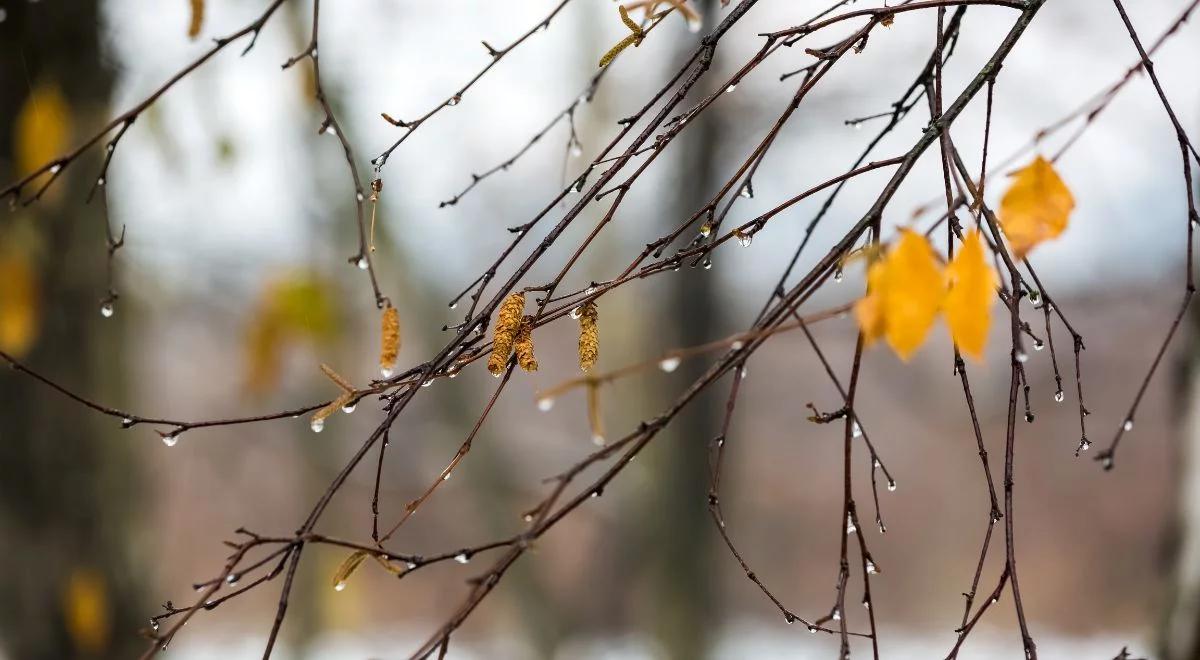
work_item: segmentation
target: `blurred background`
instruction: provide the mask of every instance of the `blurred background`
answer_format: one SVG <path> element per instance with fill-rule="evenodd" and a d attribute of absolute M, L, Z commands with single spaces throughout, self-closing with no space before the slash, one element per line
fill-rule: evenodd
<path fill-rule="evenodd" d="M 126 240 L 116 257 L 116 313 L 106 318 L 104 203 L 83 204 L 103 152 L 93 148 L 39 203 L 0 215 L 0 349 L 83 396 L 142 415 L 189 419 L 243 416 L 297 407 L 335 394 L 316 366 L 325 361 L 358 385 L 377 375 L 378 319 L 366 274 L 345 261 L 358 250 L 352 187 L 337 138 L 321 133 L 310 63 L 279 67 L 308 43 L 311 2 L 287 1 L 244 57 L 236 43 L 182 81 L 137 119 L 117 148 L 106 182 L 109 219 Z M 136 633 L 167 599 L 182 603 L 222 566 L 234 528 L 289 535 L 382 415 L 371 398 L 312 434 L 307 418 L 188 432 L 169 449 L 148 426 L 126 429 L 17 373 L 0 370 L 0 656 L 11 658 L 132 657 L 145 647 Z M 706 511 L 707 455 L 727 389 L 720 385 L 663 434 L 612 486 L 549 533 L 454 637 L 450 658 L 827 658 L 837 639 L 788 626 L 723 547 Z M 1112 658 L 1126 645 L 1136 657 L 1200 658 L 1200 483 L 1192 313 L 1148 390 L 1114 472 L 1073 454 L 1080 437 L 1076 395 L 1057 405 L 1049 350 L 1033 353 L 1027 366 L 1035 421 L 1018 427 L 1016 519 L 1024 601 L 1042 657 Z M 382 289 L 401 310 L 401 369 L 428 359 L 451 337 L 441 327 L 461 320 L 447 305 L 511 240 L 506 228 L 528 221 L 605 145 L 623 118 L 668 80 L 702 35 L 672 17 L 617 61 L 593 98 L 574 112 L 583 154 L 572 155 L 561 123 L 514 165 L 442 209 L 477 174 L 505 160 L 586 88 L 601 54 L 627 34 L 610 0 L 576 0 L 404 144 L 384 168 L 375 259 Z M 1184 289 L 1186 207 L 1176 139 L 1148 81 L 1137 76 L 1057 164 L 1079 203 L 1068 232 L 1033 255 L 1047 289 L 1084 337 L 1083 383 L 1090 440 L 1109 442 L 1166 332 Z M 882 348 L 867 353 L 857 409 L 899 487 L 879 494 L 888 534 L 868 533 L 880 574 L 872 584 L 884 658 L 941 658 L 952 647 L 988 520 L 989 500 L 944 327 L 907 365 Z M 190 4 L 181 0 L 0 0 L 0 177 L 6 184 L 76 144 L 266 8 L 262 0 L 207 0 L 198 35 L 189 40 Z M 840 400 L 802 335 L 778 335 L 752 359 L 728 440 L 722 502 L 731 534 L 757 574 L 792 611 L 816 619 L 832 607 L 841 532 L 841 426 L 808 424 L 805 403 L 834 411 Z M 366 177 L 370 161 L 401 134 L 378 113 L 409 120 L 441 102 L 489 61 L 480 39 L 500 48 L 546 17 L 557 0 L 340 0 L 321 7 L 321 79 Z M 426 555 L 513 534 L 550 477 L 593 450 L 581 390 L 539 413 L 536 393 L 576 375 L 574 323 L 538 330 L 539 372 L 516 375 L 461 467 L 389 547 Z M 716 104 L 651 168 L 563 286 L 572 291 L 616 275 L 645 244 L 688 216 L 730 176 L 792 97 L 800 78 L 778 79 L 812 60 L 799 48 L 775 55 Z M 819 195 L 776 218 L 749 248 L 718 251 L 712 270 L 688 269 L 621 288 L 601 302 L 601 370 L 737 333 L 754 319 L 823 198 Z M 876 32 L 866 50 L 843 60 L 802 104 L 731 217 L 738 222 L 846 169 L 882 124 L 845 121 L 886 111 L 922 69 L 932 47 L 933 13 L 915 12 Z M 306 550 L 277 658 L 404 658 L 454 610 L 485 558 L 422 570 L 400 583 L 368 565 L 339 593 L 328 582 L 344 553 L 319 547 Z M 1113 6 L 1091 0 L 1050 0 L 1010 57 L 997 84 L 990 153 L 1002 158 L 1118 79 L 1137 58 Z M 391 521 L 451 459 L 496 383 L 478 367 L 423 391 L 393 430 L 380 504 Z M 171 658 L 260 658 L 279 593 L 274 583 L 198 616 L 170 646 Z M 659 411 L 709 363 L 704 356 L 668 374 L 651 369 L 602 390 L 604 425 L 616 438 Z M 826 7 L 824 0 L 761 1 L 722 42 L 706 93 L 761 45 L 758 33 L 798 24 Z M 1158 74 L 1186 128 L 1200 130 L 1197 26 L 1186 24 L 1156 56 Z M 1008 379 L 1006 329 L 996 324 L 986 363 L 971 369 L 982 430 L 993 457 L 1002 456 Z M 1011 9 L 970 8 L 945 83 L 954 96 L 1011 25 Z M 317 530 L 337 537 L 369 539 L 372 473 L 355 471 Z M 1020 658 L 1020 639 L 1007 592 L 965 645 L 961 658 Z M 885 176 L 855 178 L 816 231 L 803 268 L 862 215 Z M 925 157 L 889 207 L 888 224 L 901 226 L 942 193 L 937 157 Z M 1128 3 L 1132 20 L 1148 44 L 1171 24 L 1187 2 Z M 814 326 L 816 338 L 843 375 L 855 346 L 852 318 Z M 588 210 L 524 283 L 542 283 L 570 256 L 598 217 Z M 968 162 L 978 162 L 984 108 L 975 102 L 953 129 Z M 880 159 L 906 152 L 927 121 L 923 103 L 874 153 Z M 852 267 L 805 308 L 821 310 L 861 295 L 862 274 Z M 860 516 L 870 521 L 869 459 L 859 450 L 855 470 Z M 1061 368 L 1073 384 L 1069 333 L 1055 327 Z M 996 585 L 1003 545 L 993 546 L 980 589 Z M 725 13 L 715 0 L 694 1 L 709 27 Z M 1052 136 L 1039 151 L 1051 155 L 1071 130 Z M 850 629 L 867 625 L 855 606 Z"/>

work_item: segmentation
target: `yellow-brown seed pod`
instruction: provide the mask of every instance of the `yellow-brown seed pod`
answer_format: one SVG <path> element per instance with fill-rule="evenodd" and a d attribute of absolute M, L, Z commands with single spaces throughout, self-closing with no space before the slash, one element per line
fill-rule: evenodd
<path fill-rule="evenodd" d="M 492 353 L 488 363 L 488 369 L 494 376 L 500 376 L 504 371 L 518 333 L 521 328 L 525 305 L 525 293 L 517 292 L 509 295 L 501 305 L 498 314 L 494 330 Z"/>
<path fill-rule="evenodd" d="M 514 348 L 519 365 L 524 371 L 529 372 L 537 371 L 538 365 L 534 355 L 534 347 L 532 339 L 533 317 L 529 315 L 523 317 L 521 325 L 514 342 Z"/>
<path fill-rule="evenodd" d="M 400 330 L 398 310 L 389 303 L 382 314 L 382 324 L 380 362 L 381 373 L 385 378 L 391 376 L 396 364 L 400 342 Z"/>
<path fill-rule="evenodd" d="M 598 310 L 594 301 L 589 301 L 583 305 L 579 318 L 580 328 L 580 333 L 578 345 L 579 355 L 579 364 L 582 371 L 586 372 L 592 369 L 598 360 Z"/>

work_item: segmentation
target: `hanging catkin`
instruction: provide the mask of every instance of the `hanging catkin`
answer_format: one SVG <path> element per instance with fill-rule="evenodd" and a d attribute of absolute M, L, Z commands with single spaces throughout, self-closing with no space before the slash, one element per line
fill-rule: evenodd
<path fill-rule="evenodd" d="M 396 364 L 400 342 L 400 329 L 398 311 L 389 303 L 385 309 L 382 316 L 380 363 L 381 375 L 386 378 L 391 376 Z"/>
<path fill-rule="evenodd" d="M 519 366 L 526 372 L 538 371 L 538 364 L 534 355 L 534 347 L 532 338 L 533 322 L 533 316 L 527 315 L 523 318 L 514 343 L 514 348 Z"/>
<path fill-rule="evenodd" d="M 488 369 L 493 375 L 498 377 L 504 372 L 515 341 L 521 328 L 525 304 L 525 294 L 518 292 L 509 295 L 502 304 L 499 310 L 494 331 L 492 353 L 488 363 Z"/>
<path fill-rule="evenodd" d="M 190 21 L 188 31 L 188 37 L 193 39 L 198 36 L 202 28 L 204 18 L 205 6 L 205 0 L 190 0 L 190 6 L 191 10 Z"/>
<path fill-rule="evenodd" d="M 579 345 L 579 366 L 585 373 L 593 368 L 598 358 L 598 310 L 594 301 L 589 301 L 582 306 L 579 319 L 580 328 Z"/>

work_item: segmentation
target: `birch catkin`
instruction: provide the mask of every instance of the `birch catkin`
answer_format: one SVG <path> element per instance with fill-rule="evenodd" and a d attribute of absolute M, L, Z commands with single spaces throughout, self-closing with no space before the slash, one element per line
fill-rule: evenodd
<path fill-rule="evenodd" d="M 205 9 L 205 0 L 190 0 L 190 6 L 191 12 L 188 33 L 189 38 L 193 39 L 197 37 L 202 29 Z"/>
<path fill-rule="evenodd" d="M 578 347 L 579 351 L 579 365 L 582 371 L 587 372 L 593 368 L 598 358 L 598 310 L 595 302 L 589 301 L 583 305 L 579 318 L 580 332 Z"/>
<path fill-rule="evenodd" d="M 499 310 L 494 331 L 492 353 L 488 363 L 488 369 L 495 376 L 500 376 L 504 371 L 513 348 L 514 343 L 521 329 L 525 303 L 525 294 L 518 292 L 509 295 L 502 304 Z"/>
<path fill-rule="evenodd" d="M 386 378 L 391 376 L 394 371 L 400 345 L 400 327 L 397 309 L 388 304 L 382 315 L 382 326 L 380 360 L 381 375 Z"/>
<path fill-rule="evenodd" d="M 527 314 L 523 318 L 514 342 L 514 348 L 519 365 L 524 371 L 529 372 L 537 371 L 538 365 L 534 355 L 534 347 L 532 339 L 533 317 Z"/>

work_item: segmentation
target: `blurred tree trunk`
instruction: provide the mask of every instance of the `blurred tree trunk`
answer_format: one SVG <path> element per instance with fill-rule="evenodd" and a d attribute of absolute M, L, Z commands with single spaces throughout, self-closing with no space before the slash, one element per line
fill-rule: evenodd
<path fill-rule="evenodd" d="M 118 420 L 90 413 L 76 403 L 20 374 L 6 370 L 0 377 L 0 555 L 5 563 L 0 579 L 0 649 L 21 660 L 135 656 L 146 644 L 133 633 L 151 612 L 140 594 L 144 578 L 131 554 L 134 515 L 141 496 L 133 447 L 154 440 L 146 428 L 121 433 Z M 98 310 L 105 291 L 105 236 L 100 202 L 82 203 L 99 169 L 100 146 L 90 157 L 72 164 L 43 201 L 0 215 L 0 250 L 32 256 L 40 321 L 33 344 L 21 357 L 37 370 L 79 392 L 116 405 L 125 404 L 118 350 L 123 313 L 104 320 Z M 0 31 L 0 178 L 6 184 L 19 176 L 14 160 L 16 119 L 35 86 L 58 85 L 69 107 L 75 140 L 108 119 L 111 78 L 100 62 L 98 2 L 9 2 Z"/>
<path fill-rule="evenodd" d="M 715 608 L 710 566 L 713 532 L 707 511 L 708 467 L 708 443 L 717 432 L 718 386 L 696 399 L 666 430 L 649 455 L 655 489 L 646 495 L 647 524 L 651 527 L 644 537 L 648 541 L 647 574 L 652 576 L 654 611 L 653 632 L 667 657 L 679 660 L 696 660 L 707 656 Z M 719 119 L 710 112 L 695 118 L 681 137 L 676 163 L 678 181 L 664 216 L 671 227 L 692 214 L 711 197 L 718 182 L 715 159 L 719 138 Z M 713 340 L 720 326 L 715 281 L 716 271 L 705 273 L 698 268 L 686 277 L 671 277 L 660 327 L 665 329 L 660 340 L 670 346 L 690 346 Z M 675 385 L 692 382 L 706 370 L 707 360 L 685 360 L 672 379 Z M 717 0 L 703 0 L 695 4 L 705 19 L 704 34 L 721 19 Z M 692 94 L 693 100 L 709 92 L 718 72 L 711 72 Z M 696 38 L 681 39 L 681 55 L 694 49 Z"/>
<path fill-rule="evenodd" d="M 1179 456 L 1176 462 L 1179 471 L 1176 477 L 1179 488 L 1175 529 L 1169 540 L 1170 553 L 1174 560 L 1173 588 L 1168 593 L 1169 602 L 1161 635 L 1162 657 L 1166 660 L 1200 660 L 1200 362 L 1200 311 L 1193 305 L 1188 318 L 1191 327 L 1183 339 L 1186 345 L 1184 362 L 1176 389 L 1180 412 Z"/>

